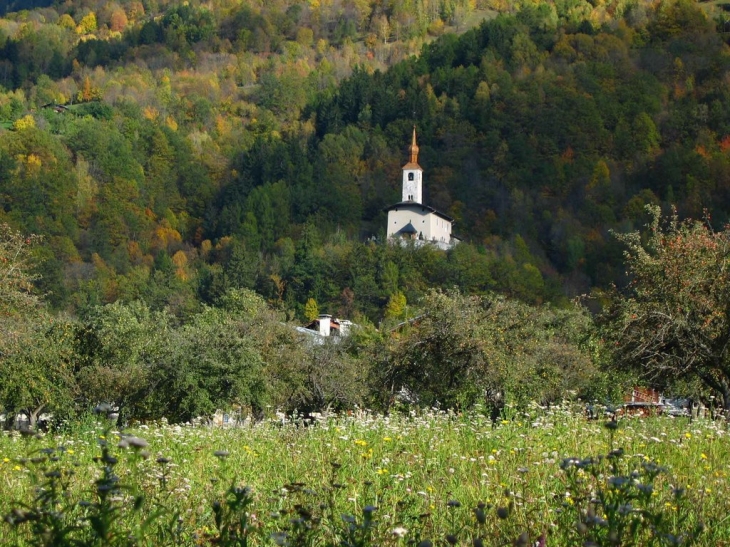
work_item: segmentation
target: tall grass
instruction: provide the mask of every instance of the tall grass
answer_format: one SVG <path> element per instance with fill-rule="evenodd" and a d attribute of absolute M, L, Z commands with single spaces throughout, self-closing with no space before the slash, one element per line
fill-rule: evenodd
<path fill-rule="evenodd" d="M 433 544 L 490 545 L 730 545 L 730 498 L 727 478 L 730 450 L 725 422 L 660 417 L 589 421 L 581 413 L 566 407 L 515 412 L 495 425 L 479 411 L 461 414 L 435 411 L 383 416 L 361 411 L 352 415 L 320 416 L 312 421 L 276 419 L 242 427 L 226 428 L 158 424 L 121 431 L 109 428 L 103 420 L 72 432 L 29 437 L 6 433 L 0 439 L 0 512 L 6 519 L 0 527 L 1 545 L 423 545 Z"/>

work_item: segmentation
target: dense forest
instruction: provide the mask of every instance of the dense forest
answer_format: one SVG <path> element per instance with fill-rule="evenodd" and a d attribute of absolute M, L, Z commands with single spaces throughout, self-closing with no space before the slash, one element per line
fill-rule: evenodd
<path fill-rule="evenodd" d="M 458 286 L 470 293 L 500 292 L 531 303 L 556 302 L 621 279 L 621 249 L 609 230 L 628 231 L 644 224 L 646 204 L 678 204 L 681 215 L 700 217 L 706 207 L 716 223 L 726 222 L 730 187 L 730 122 L 724 13 L 690 1 L 571 1 L 510 3 L 394 2 L 390 4 L 323 2 L 213 3 L 74 2 L 7 14 L 0 22 L 0 184 L 1 220 L 23 232 L 42 235 L 40 289 L 56 309 L 76 312 L 97 304 L 138 299 L 182 317 L 233 288 L 253 288 L 273 304 L 303 318 L 306 300 L 315 299 L 321 310 L 379 322 L 393 294 L 415 303 L 428 287 Z M 453 216 L 464 243 L 448 253 L 384 246 L 385 206 L 397 201 L 409 131 L 417 125 L 427 202 Z"/>
<path fill-rule="evenodd" d="M 354 0 L 169 2 L 165 0 L 80 1 L 46 5 L 6 3 L 0 23 L 0 217 L 8 248 L 29 252 L 20 290 L 35 289 L 33 312 L 3 303 L 3 321 L 32 316 L 33 325 L 2 327 L 8 340 L 40 332 L 43 344 L 3 351 L 5 364 L 64 360 L 49 350 L 69 333 L 73 384 L 84 385 L 83 367 L 150 359 L 185 361 L 183 340 L 230 328 L 242 342 L 234 349 L 268 364 L 272 350 L 265 337 L 240 334 L 252 325 L 216 315 L 234 295 L 258 295 L 274 318 L 266 323 L 274 333 L 282 321 L 299 321 L 325 311 L 364 325 L 395 324 L 438 302 L 437 289 L 482 297 L 490 304 L 506 296 L 514 306 L 552 304 L 543 310 L 519 311 L 546 327 L 545 336 L 563 336 L 555 321 L 584 321 L 551 318 L 574 297 L 626 281 L 622 241 L 611 234 L 641 230 L 649 220 L 648 205 L 723 226 L 730 210 L 730 33 L 730 12 L 716 2 L 620 0 L 440 0 L 373 2 Z M 413 125 L 418 131 L 427 203 L 456 218 L 455 231 L 464 241 L 446 253 L 431 247 L 385 244 L 385 207 L 399 200 L 401 173 Z M 367 344 L 370 362 L 410 359 L 406 349 Z M 135 339 L 156 324 L 170 327 L 160 353 L 148 353 L 150 340 Z M 147 379 L 128 391 L 147 405 L 153 389 Z M 108 325 L 126 321 L 134 326 L 127 339 L 114 339 Z M 88 392 L 119 381 L 111 371 L 84 387 Z M 590 351 L 566 334 L 568 353 Z M 320 388 L 311 386 L 305 399 L 324 401 Z M 355 400 L 337 389 L 327 392 L 337 400 Z M 269 385 L 303 385 L 270 377 Z M 43 393 L 64 383 L 52 378 Z M 337 359 L 358 359 L 340 349 Z M 206 359 L 217 362 L 217 345 Z M 257 385 L 238 387 L 252 395 Z"/>

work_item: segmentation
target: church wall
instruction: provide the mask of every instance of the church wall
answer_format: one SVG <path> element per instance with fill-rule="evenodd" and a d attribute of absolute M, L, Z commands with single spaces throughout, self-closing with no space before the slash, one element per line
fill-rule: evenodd
<path fill-rule="evenodd" d="M 451 238 L 451 222 L 446 220 L 435 214 L 430 214 L 427 220 L 429 226 L 427 230 L 424 230 L 424 237 L 429 240 L 434 240 L 442 242 L 449 242 Z"/>
<path fill-rule="evenodd" d="M 427 241 L 433 241 L 434 239 L 439 242 L 449 243 L 451 238 L 451 223 L 437 215 L 417 205 L 408 205 L 400 207 L 398 210 L 391 210 L 388 214 L 388 222 L 387 237 L 391 237 L 410 222 L 417 231 L 423 235 L 423 239 Z"/>
<path fill-rule="evenodd" d="M 404 227 L 410 222 L 418 232 L 423 232 L 424 238 L 428 237 L 424 230 L 430 230 L 430 224 L 423 222 L 429 214 L 428 210 L 423 211 L 421 207 L 410 207 L 406 206 L 395 210 L 388 211 L 388 222 L 387 237 L 390 237 Z"/>

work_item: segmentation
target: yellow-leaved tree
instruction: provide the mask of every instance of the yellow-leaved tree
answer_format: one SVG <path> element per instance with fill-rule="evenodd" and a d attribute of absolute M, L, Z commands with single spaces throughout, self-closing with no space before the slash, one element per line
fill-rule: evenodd
<path fill-rule="evenodd" d="M 96 16 L 94 12 L 90 12 L 82 18 L 77 27 L 76 30 L 78 34 L 89 34 L 95 32 L 97 29 L 97 20 Z"/>
<path fill-rule="evenodd" d="M 319 311 L 317 301 L 313 298 L 309 298 L 306 303 L 304 309 L 304 313 L 307 320 L 312 321 L 316 319 L 319 315 Z"/>
<path fill-rule="evenodd" d="M 397 291 L 390 296 L 390 297 L 385 310 L 385 319 L 405 319 L 405 315 L 407 306 L 407 301 L 405 296 L 401 291 Z"/>

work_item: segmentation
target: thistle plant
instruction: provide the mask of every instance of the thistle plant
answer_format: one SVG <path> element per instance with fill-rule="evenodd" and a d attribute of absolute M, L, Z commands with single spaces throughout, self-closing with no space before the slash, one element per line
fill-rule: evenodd
<path fill-rule="evenodd" d="M 374 529 L 376 524 L 374 516 L 378 508 L 372 505 L 368 505 L 363 508 L 361 517 L 359 519 L 352 515 L 342 515 L 342 520 L 347 524 L 341 542 L 341 547 L 365 547 L 373 544 L 372 539 Z"/>
<path fill-rule="evenodd" d="M 85 492 L 84 499 L 74 499 L 70 486 L 76 471 L 69 466 L 68 458 L 72 452 L 64 446 L 42 449 L 37 456 L 18 462 L 27 466 L 32 481 L 36 483 L 35 496 L 30 504 L 18 503 L 4 520 L 14 528 L 29 525 L 29 545 L 43 547 L 91 547 L 124 546 L 136 544 L 143 540 L 151 525 L 162 512 L 148 507 L 148 513 L 139 526 L 134 526 L 135 518 L 130 518 L 130 513 L 139 514 L 144 505 L 145 499 L 141 493 L 136 493 L 136 486 L 122 483 L 116 471 L 119 460 L 109 440 L 111 436 L 111 421 L 105 420 L 106 427 L 96 441 L 101 452 L 93 458 L 100 476 L 93 483 L 93 488 Z M 134 459 L 146 456 L 144 449 L 148 442 L 138 437 L 128 437 L 121 440 L 117 448 L 131 448 Z M 113 409 L 108 405 L 100 405 L 94 412 L 105 417 Z"/>
<path fill-rule="evenodd" d="M 31 458 L 19 460 L 19 464 L 28 466 L 32 482 L 36 484 L 34 497 L 31 503 L 17 503 L 11 512 L 4 517 L 5 522 L 14 527 L 28 526 L 30 530 L 30 538 L 29 545 L 37 546 L 56 545 L 62 546 L 69 545 L 72 537 L 79 532 L 80 528 L 76 523 L 71 513 L 74 507 L 69 505 L 65 496 L 72 471 L 64 468 L 60 463 L 63 450 L 51 449 L 43 449 L 39 455 Z"/>
<path fill-rule="evenodd" d="M 222 499 L 215 500 L 212 505 L 215 525 L 218 533 L 214 543 L 226 547 L 246 547 L 249 543 L 249 538 L 251 530 L 250 523 L 250 516 L 248 510 L 253 501 L 252 490 L 247 487 L 241 487 L 231 484 Z"/>
<path fill-rule="evenodd" d="M 573 529 L 576 541 L 587 547 L 650 545 L 673 546 L 694 544 L 704 530 L 704 525 L 692 518 L 690 506 L 685 502 L 683 489 L 668 486 L 664 478 L 668 470 L 647 458 L 640 456 L 628 456 L 622 448 L 613 448 L 615 431 L 619 428 L 617 420 L 612 420 L 606 424 L 610 437 L 611 450 L 605 455 L 586 458 L 565 458 L 560 466 L 566 478 L 565 513 L 571 517 L 564 524 L 568 530 Z M 671 490 L 668 498 L 659 493 L 665 490 Z"/>

